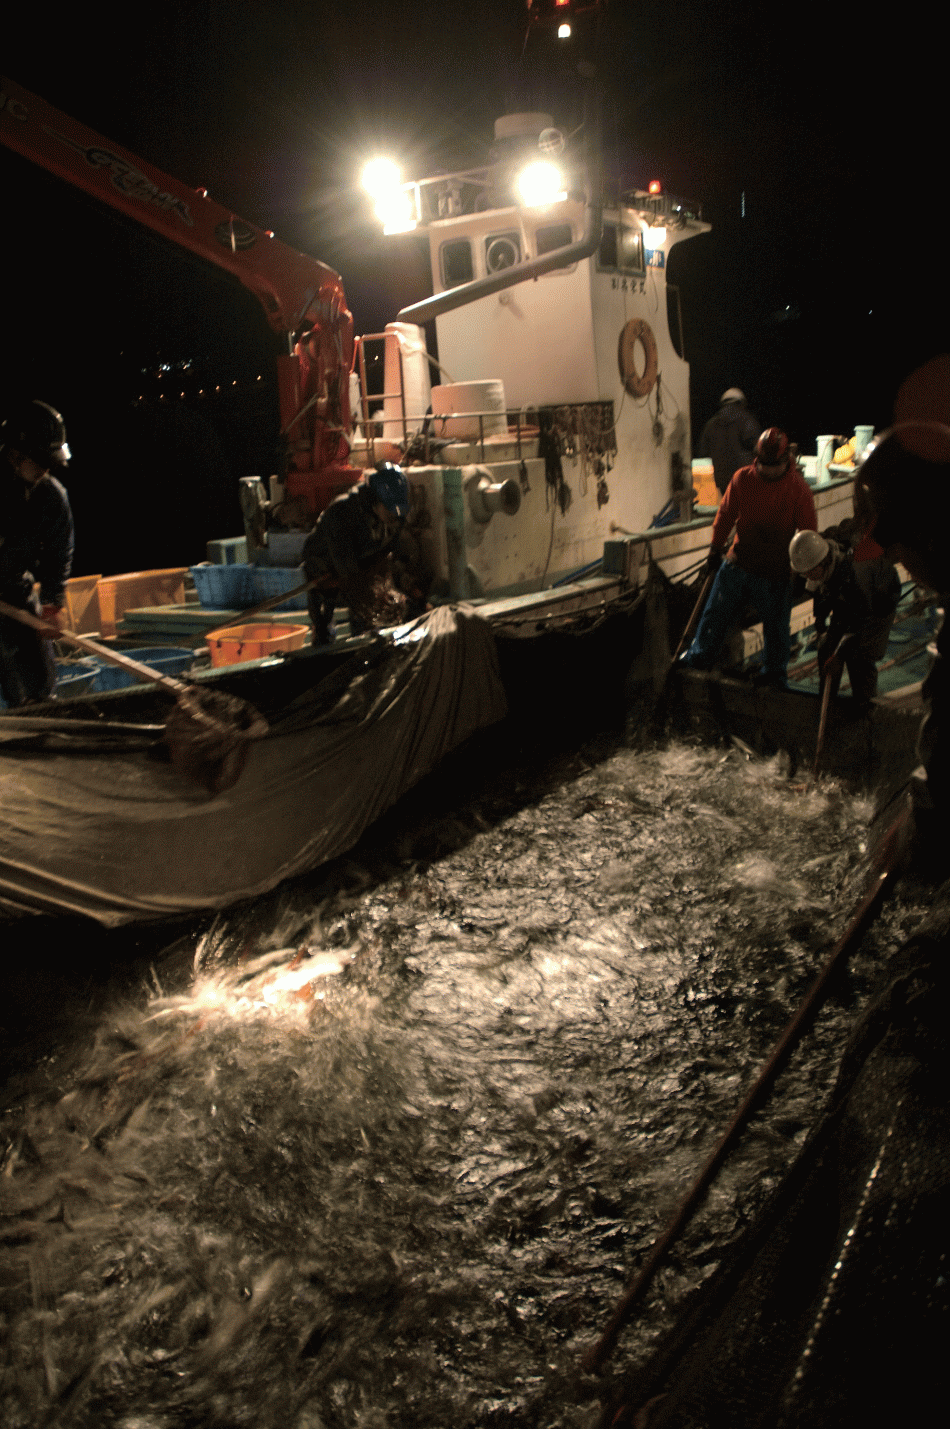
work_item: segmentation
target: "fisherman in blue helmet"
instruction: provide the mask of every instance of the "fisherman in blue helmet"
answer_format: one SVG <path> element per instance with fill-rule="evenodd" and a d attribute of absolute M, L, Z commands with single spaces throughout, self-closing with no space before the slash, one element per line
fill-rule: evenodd
<path fill-rule="evenodd" d="M 307 579 L 320 581 L 308 594 L 314 644 L 328 644 L 332 639 L 331 620 L 337 603 L 348 605 L 351 634 L 360 634 L 372 628 L 380 583 L 389 584 L 389 560 L 409 512 L 409 486 L 400 467 L 384 461 L 367 478 L 333 500 L 321 514 L 304 547 L 303 562 Z"/>
<path fill-rule="evenodd" d="M 45 402 L 34 400 L 16 405 L 0 428 L 0 598 L 7 604 L 40 616 L 51 626 L 61 627 L 66 583 L 73 561 L 74 525 L 67 491 L 52 473 L 63 471 L 70 458 L 64 422 L 59 412 Z M 10 619 L 0 617 L 0 693 L 10 707 L 49 698 L 55 682 L 55 666 L 50 641 Z"/>

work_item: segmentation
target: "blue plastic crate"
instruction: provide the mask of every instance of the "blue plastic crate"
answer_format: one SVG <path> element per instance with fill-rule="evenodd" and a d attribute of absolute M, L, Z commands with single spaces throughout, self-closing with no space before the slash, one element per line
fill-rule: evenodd
<path fill-rule="evenodd" d="M 56 661 L 56 681 L 53 692 L 57 698 L 68 698 L 85 693 L 95 688 L 95 683 L 99 670 L 98 662 L 93 657 L 85 657 L 75 661 Z M 0 694 L 0 709 L 8 708 L 6 702 Z"/>
<path fill-rule="evenodd" d="M 91 657 L 84 657 L 74 661 L 56 661 L 56 683 L 53 691 L 58 698 L 66 698 L 85 693 L 93 689 L 99 672 L 99 665 L 96 659 Z"/>
<path fill-rule="evenodd" d="M 256 603 L 254 580 L 254 566 L 247 564 L 237 564 L 219 565 L 203 564 L 189 568 L 202 607 L 212 609 L 236 610 L 248 608 Z"/>
<path fill-rule="evenodd" d="M 120 652 L 152 668 L 160 675 L 176 676 L 188 670 L 195 658 L 196 652 L 190 648 L 161 646 L 129 649 Z M 102 659 L 96 659 L 98 669 L 92 689 L 99 692 L 140 684 L 129 672 Z"/>
<path fill-rule="evenodd" d="M 307 578 L 302 566 L 294 567 L 278 567 L 256 566 L 253 570 L 254 592 L 254 604 L 261 603 L 304 583 Z M 275 613 L 283 611 L 298 611 L 307 609 L 307 594 L 301 594 L 273 608 Z"/>

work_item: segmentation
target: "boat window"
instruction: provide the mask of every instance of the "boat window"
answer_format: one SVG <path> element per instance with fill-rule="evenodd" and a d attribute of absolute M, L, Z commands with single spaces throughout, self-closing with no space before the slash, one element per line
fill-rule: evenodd
<path fill-rule="evenodd" d="M 472 281 L 474 274 L 472 249 L 469 240 L 463 239 L 444 243 L 440 247 L 440 262 L 443 287 L 447 289 Z"/>
<path fill-rule="evenodd" d="M 539 227 L 536 231 L 536 252 L 538 256 L 568 245 L 572 242 L 573 235 L 571 225 L 564 223 L 543 227 Z"/>
<path fill-rule="evenodd" d="M 604 222 L 602 236 L 598 254 L 598 267 L 603 270 L 614 270 L 635 273 L 642 276 L 645 272 L 643 237 L 639 225 L 633 226 Z"/>
<path fill-rule="evenodd" d="M 508 232 L 488 236 L 485 241 L 485 253 L 486 271 L 491 275 L 521 263 L 521 251 L 520 236 L 518 232 Z"/>

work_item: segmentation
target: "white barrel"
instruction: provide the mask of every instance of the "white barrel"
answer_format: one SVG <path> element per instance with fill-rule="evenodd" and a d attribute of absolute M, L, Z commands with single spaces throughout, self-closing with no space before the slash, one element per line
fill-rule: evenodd
<path fill-rule="evenodd" d="M 423 329 L 413 324 L 391 323 L 386 325 L 384 372 L 384 416 L 383 435 L 386 440 L 396 443 L 403 442 L 403 404 L 409 436 L 418 431 L 430 404 L 430 366 L 427 354 Z"/>
<path fill-rule="evenodd" d="M 855 461 L 863 454 L 874 435 L 874 427 L 867 425 L 859 425 L 854 428 L 855 434 L 855 444 L 853 456 Z"/>
<path fill-rule="evenodd" d="M 438 419 L 435 424 L 435 435 L 457 438 L 478 438 L 481 431 L 486 436 L 507 434 L 507 410 L 503 382 L 498 379 L 484 380 L 431 387 L 432 414 Z M 484 414 L 480 426 L 479 413 Z"/>
<path fill-rule="evenodd" d="M 816 459 L 816 485 L 826 485 L 830 479 L 828 467 L 834 456 L 836 440 L 834 435 L 819 435 L 816 439 L 817 454 Z"/>

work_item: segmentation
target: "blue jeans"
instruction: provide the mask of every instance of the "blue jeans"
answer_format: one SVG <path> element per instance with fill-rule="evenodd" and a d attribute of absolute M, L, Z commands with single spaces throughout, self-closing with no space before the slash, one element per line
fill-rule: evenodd
<path fill-rule="evenodd" d="M 752 606 L 762 620 L 764 641 L 764 673 L 768 678 L 785 682 L 790 652 L 791 580 L 777 581 L 745 571 L 727 560 L 720 567 L 692 642 L 682 659 L 685 665 L 699 669 L 709 669 L 713 667 L 730 630 L 740 622 L 748 606 Z"/>

